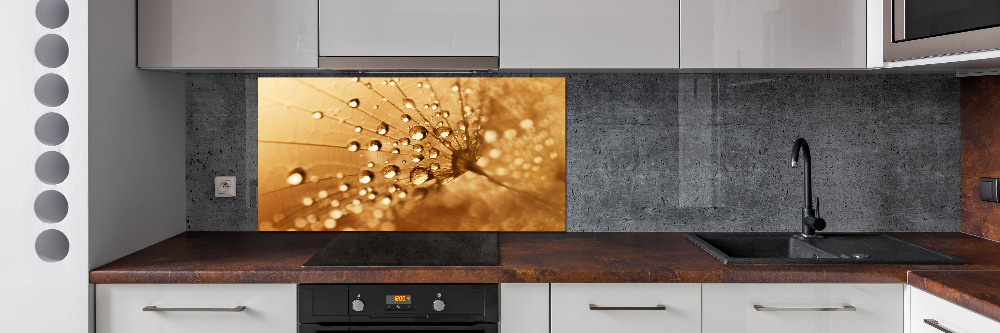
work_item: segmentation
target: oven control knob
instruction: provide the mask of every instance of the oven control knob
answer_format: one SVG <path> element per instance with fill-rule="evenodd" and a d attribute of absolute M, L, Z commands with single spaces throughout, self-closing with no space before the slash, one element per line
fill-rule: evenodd
<path fill-rule="evenodd" d="M 440 300 L 435 300 L 433 303 L 433 308 L 434 310 L 439 312 L 444 310 L 446 305 L 444 301 L 439 299 Z"/>
<path fill-rule="evenodd" d="M 364 303 L 362 300 L 358 299 L 353 301 L 352 300 L 351 306 L 352 304 L 352 309 L 357 312 L 363 311 L 364 309 Z"/>

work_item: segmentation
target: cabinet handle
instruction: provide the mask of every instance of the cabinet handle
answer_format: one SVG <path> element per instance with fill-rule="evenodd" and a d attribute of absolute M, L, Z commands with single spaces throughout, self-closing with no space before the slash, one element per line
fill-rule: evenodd
<path fill-rule="evenodd" d="M 858 310 L 853 306 L 851 305 L 847 305 L 840 307 L 769 307 L 757 304 L 753 306 L 756 311 L 775 311 L 780 312 L 803 311 L 854 311 Z"/>
<path fill-rule="evenodd" d="M 954 333 L 954 332 L 941 326 L 937 320 L 931 319 L 925 319 L 922 321 L 928 325 L 943 332 L 948 333 Z"/>
<path fill-rule="evenodd" d="M 231 308 L 162 308 L 155 306 L 144 306 L 142 311 L 169 312 L 243 312 L 246 308 L 246 306 L 238 306 Z"/>
<path fill-rule="evenodd" d="M 589 304 L 590 310 L 614 310 L 612 311 L 619 310 L 666 310 L 666 305 L 658 305 L 646 307 L 616 307 L 600 306 L 593 304 Z"/>

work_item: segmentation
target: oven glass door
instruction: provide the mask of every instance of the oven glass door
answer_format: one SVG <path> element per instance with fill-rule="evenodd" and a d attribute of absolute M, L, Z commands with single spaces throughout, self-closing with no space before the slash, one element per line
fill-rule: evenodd
<path fill-rule="evenodd" d="M 353 332 L 378 333 L 417 332 L 430 333 L 435 332 L 458 333 L 498 333 L 498 328 L 497 324 L 446 325 L 428 325 L 396 326 L 398 325 L 386 326 L 325 326 L 313 324 L 301 324 L 299 333 Z"/>
<path fill-rule="evenodd" d="M 896 15 L 894 27 L 894 41 L 906 41 L 963 32 L 1000 26 L 1000 1 L 994 0 L 893 0 L 893 10 Z M 898 22 L 902 16 L 902 22 Z"/>

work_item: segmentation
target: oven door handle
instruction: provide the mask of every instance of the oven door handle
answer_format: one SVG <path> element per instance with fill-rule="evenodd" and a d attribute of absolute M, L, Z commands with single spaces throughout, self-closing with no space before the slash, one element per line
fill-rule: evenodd
<path fill-rule="evenodd" d="M 405 326 L 349 326 L 349 331 L 374 331 L 390 333 L 395 332 L 427 332 L 454 331 L 492 333 L 498 333 L 498 328 L 496 324 L 484 324 L 462 325 L 427 325 L 416 323 Z M 324 332 L 322 329 L 316 332 Z"/>

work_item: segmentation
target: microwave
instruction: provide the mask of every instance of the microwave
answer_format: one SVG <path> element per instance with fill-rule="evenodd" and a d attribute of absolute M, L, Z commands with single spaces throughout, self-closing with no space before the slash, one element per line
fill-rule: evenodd
<path fill-rule="evenodd" d="M 884 0 L 883 14 L 884 40 L 883 57 L 886 62 L 899 61 L 941 56 L 1000 49 L 1000 1 L 996 0 Z"/>

